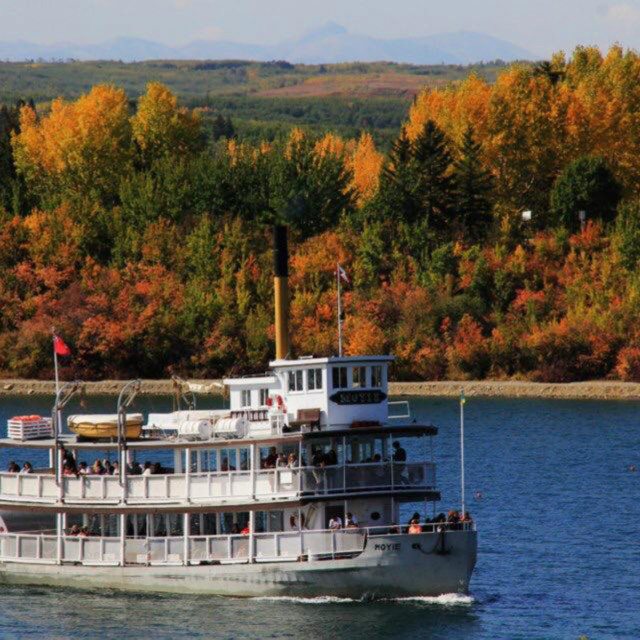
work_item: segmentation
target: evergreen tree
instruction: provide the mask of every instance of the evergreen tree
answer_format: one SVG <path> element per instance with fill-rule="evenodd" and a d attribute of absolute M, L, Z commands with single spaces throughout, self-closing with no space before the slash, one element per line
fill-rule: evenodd
<path fill-rule="evenodd" d="M 444 134 L 432 120 L 428 120 L 412 145 L 412 151 L 418 198 L 423 218 L 431 229 L 436 231 L 437 235 L 444 237 L 448 236 L 453 199 L 453 182 L 449 171 L 452 160 Z"/>
<path fill-rule="evenodd" d="M 273 219 L 263 218 L 266 223 L 275 220 L 287 221 L 299 234 L 302 239 L 319 234 L 337 225 L 342 216 L 351 214 L 355 205 L 355 194 L 350 186 L 352 174 L 345 166 L 342 158 L 330 153 L 322 155 L 315 152 L 314 140 L 304 137 L 299 140 L 290 141 L 284 149 L 274 149 L 269 183 L 270 195 L 269 207 Z"/>
<path fill-rule="evenodd" d="M 223 138 L 228 140 L 236 138 L 236 131 L 230 117 L 225 117 L 220 114 L 213 119 L 212 128 L 212 138 L 214 142 L 216 142 Z"/>
<path fill-rule="evenodd" d="M 613 221 L 621 195 L 621 189 L 606 162 L 603 158 L 586 156 L 576 160 L 569 165 L 558 178 L 555 183 L 551 195 L 551 209 L 554 223 L 563 226 L 571 231 L 577 231 L 580 227 L 579 211 L 585 211 L 588 219 L 601 219 L 606 222 Z"/>
<path fill-rule="evenodd" d="M 492 208 L 490 197 L 494 187 L 493 178 L 489 171 L 483 167 L 481 152 L 481 145 L 474 139 L 473 129 L 469 128 L 465 131 L 459 157 L 453 164 L 453 179 L 455 195 L 455 213 L 458 230 L 468 239 L 477 242 L 483 239 L 486 235 L 492 220 L 491 212 Z"/>

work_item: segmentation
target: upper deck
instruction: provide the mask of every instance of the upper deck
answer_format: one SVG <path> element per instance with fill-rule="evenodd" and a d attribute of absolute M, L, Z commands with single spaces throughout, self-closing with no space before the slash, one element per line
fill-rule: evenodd
<path fill-rule="evenodd" d="M 302 358 L 291 360 L 275 360 L 270 363 L 271 372 L 261 376 L 230 378 L 224 380 L 230 391 L 230 407 L 232 412 L 263 412 L 266 419 L 284 426 L 295 426 L 310 422 L 324 430 L 340 430 L 359 423 L 379 424 L 383 425 L 389 423 L 388 380 L 388 364 L 393 361 L 393 356 L 359 356 L 351 357 Z"/>
<path fill-rule="evenodd" d="M 40 509 L 86 507 L 90 505 L 92 509 L 138 509 L 142 507 L 168 510 L 188 506 L 209 509 L 264 505 L 276 502 L 295 503 L 367 495 L 405 495 L 417 492 L 436 497 L 435 468 L 429 438 L 438 432 L 433 426 L 404 426 L 363 427 L 340 430 L 286 433 L 279 436 L 233 438 L 199 441 L 176 438 L 147 438 L 129 442 L 122 458 L 117 443 L 82 442 L 71 436 L 63 436 L 56 441 L 79 462 L 105 453 L 114 459 L 130 461 L 151 458 L 152 452 L 164 452 L 166 460 L 172 459 L 172 466 L 166 465 L 158 473 L 145 475 L 131 471 L 133 464 L 126 465 L 116 474 L 57 474 L 54 468 L 36 468 L 33 474 L 0 472 L 0 507 L 31 507 Z M 56 439 L 21 442 L 5 439 L 0 441 L 0 450 L 36 451 L 46 449 L 55 455 Z"/>

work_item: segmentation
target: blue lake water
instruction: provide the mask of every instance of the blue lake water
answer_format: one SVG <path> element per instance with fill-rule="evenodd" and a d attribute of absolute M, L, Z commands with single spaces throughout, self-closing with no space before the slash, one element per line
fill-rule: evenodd
<path fill-rule="evenodd" d="M 492 640 L 539 639 L 578 640 L 582 635 L 592 640 L 615 638 L 632 640 L 640 637 L 640 402 L 558 401 L 519 399 L 469 399 L 466 405 L 466 461 L 468 505 L 479 528 L 479 556 L 469 598 L 450 596 L 439 598 L 370 603 L 324 599 L 307 602 L 286 599 L 246 600 L 171 595 L 145 596 L 32 588 L 2 587 L 0 594 L 0 638 L 56 638 L 121 637 L 161 640 L 196 639 L 327 638 L 376 639 Z M 416 399 L 411 402 L 414 413 L 441 428 L 435 442 L 442 510 L 459 505 L 459 409 L 456 399 Z M 50 413 L 50 398 L 33 397 L 26 399 L 0 398 L 0 424 L 5 430 L 7 417 L 19 413 Z M 71 412 L 114 411 L 115 398 L 91 398 L 85 408 L 71 407 Z M 137 410 L 170 410 L 170 399 L 141 399 Z M 4 453 L 0 463 L 5 469 L 9 456 Z"/>

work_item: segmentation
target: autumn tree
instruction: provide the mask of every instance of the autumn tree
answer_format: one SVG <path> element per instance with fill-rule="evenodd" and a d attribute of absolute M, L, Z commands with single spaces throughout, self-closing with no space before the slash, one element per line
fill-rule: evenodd
<path fill-rule="evenodd" d="M 147 93 L 139 99 L 137 110 L 131 121 L 134 141 L 138 146 L 143 163 L 148 166 L 154 160 L 168 155 L 179 156 L 203 149 L 204 141 L 200 127 L 200 121 L 196 114 L 185 109 L 178 108 L 177 99 L 165 86 L 159 83 L 150 83 L 147 87 Z"/>
<path fill-rule="evenodd" d="M 66 197 L 88 201 L 114 202 L 121 176 L 127 174 L 131 165 L 131 135 L 127 99 L 123 90 L 107 85 L 99 85 L 73 103 L 68 103 L 61 99 L 54 100 L 49 113 L 39 118 L 32 106 L 24 106 L 20 112 L 20 132 L 13 136 L 14 157 L 18 173 L 24 177 L 29 187 L 44 203 L 59 202 Z"/>

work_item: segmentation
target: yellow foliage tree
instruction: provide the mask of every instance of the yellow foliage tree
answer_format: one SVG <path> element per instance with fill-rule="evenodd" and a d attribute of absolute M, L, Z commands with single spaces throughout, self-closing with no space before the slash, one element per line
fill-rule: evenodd
<path fill-rule="evenodd" d="M 159 83 L 150 83 L 147 87 L 147 93 L 140 98 L 137 111 L 131 120 L 134 140 L 139 147 L 145 161 L 149 162 L 156 158 L 168 155 L 182 154 L 199 150 L 202 146 L 203 140 L 200 125 L 200 120 L 197 114 L 186 109 L 178 109 L 177 98 L 165 86 Z"/>
<path fill-rule="evenodd" d="M 20 116 L 20 132 L 13 136 L 14 157 L 17 170 L 27 181 L 30 187 L 42 196 L 66 196 L 96 194 L 102 197 L 108 197 L 117 191 L 120 176 L 128 170 L 131 158 L 130 129 L 127 98 L 123 90 L 107 85 L 99 85 L 76 101 L 69 103 L 61 99 L 54 100 L 49 114 L 39 119 L 33 109 L 27 106 L 22 108 Z"/>
<path fill-rule="evenodd" d="M 368 133 L 363 133 L 358 141 L 352 154 L 349 156 L 347 166 L 351 169 L 353 177 L 352 182 L 352 186 L 356 192 L 359 206 L 364 206 L 374 195 L 378 190 L 381 169 L 384 161 L 384 156 L 376 150 L 372 136 Z"/>

